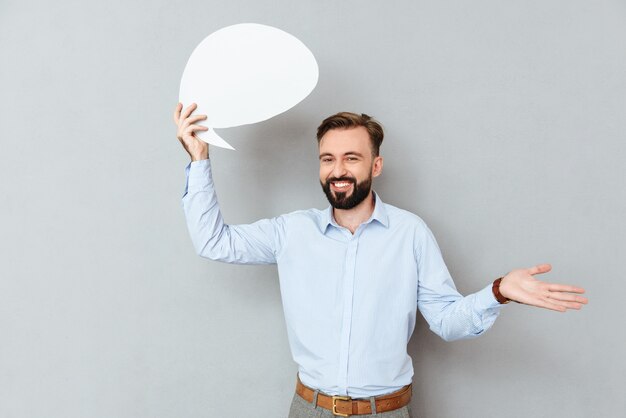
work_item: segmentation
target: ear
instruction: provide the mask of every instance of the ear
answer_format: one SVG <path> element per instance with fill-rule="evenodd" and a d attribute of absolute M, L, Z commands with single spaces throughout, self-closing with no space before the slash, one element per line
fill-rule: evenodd
<path fill-rule="evenodd" d="M 382 173 L 383 165 L 383 157 L 379 156 L 378 156 L 374 158 L 374 159 L 372 167 L 372 177 L 377 177 Z"/>

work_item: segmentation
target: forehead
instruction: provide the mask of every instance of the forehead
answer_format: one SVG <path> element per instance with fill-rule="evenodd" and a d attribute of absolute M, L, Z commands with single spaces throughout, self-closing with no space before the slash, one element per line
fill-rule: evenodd
<path fill-rule="evenodd" d="M 365 127 L 360 126 L 356 127 L 343 129 L 333 129 L 326 132 L 319 142 L 319 153 L 343 154 L 347 152 L 354 151 L 364 154 L 371 152 L 371 146 L 368 132 Z"/>

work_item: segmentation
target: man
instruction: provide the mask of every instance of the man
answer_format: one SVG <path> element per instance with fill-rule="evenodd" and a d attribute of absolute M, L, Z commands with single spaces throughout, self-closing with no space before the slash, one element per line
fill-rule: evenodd
<path fill-rule="evenodd" d="M 378 151 L 383 139 L 383 128 L 369 116 L 343 112 L 325 119 L 318 129 L 320 183 L 331 205 L 327 210 L 309 209 L 258 221 L 247 225 L 226 225 L 222 218 L 213 186 L 207 144 L 195 137 L 195 132 L 208 129 L 197 124 L 205 115 L 193 115 L 195 103 L 185 109 L 179 102 L 174 113 L 179 139 L 191 158 L 183 204 L 192 241 L 200 256 L 231 263 L 262 264 L 277 263 L 282 300 L 292 355 L 298 366 L 298 378 L 289 418 L 382 414 L 386 417 L 408 417 L 413 366 L 405 349 L 414 328 L 417 307 L 432 330 L 446 340 L 476 337 L 491 327 L 499 313 L 500 307 L 509 300 L 563 312 L 569 309 L 580 309 L 587 301 L 582 288 L 541 282 L 533 276 L 551 269 L 547 264 L 512 271 L 476 293 L 463 297 L 457 292 L 432 233 L 418 216 L 384 203 L 372 189 L 372 180 L 381 174 L 384 162 Z M 259 416 L 279 416 L 279 412 L 266 410 Z"/>

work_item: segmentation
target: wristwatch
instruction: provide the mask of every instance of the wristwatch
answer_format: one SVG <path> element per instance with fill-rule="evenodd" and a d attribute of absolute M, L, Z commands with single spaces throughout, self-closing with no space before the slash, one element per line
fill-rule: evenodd
<path fill-rule="evenodd" d="M 501 281 L 502 281 L 503 277 L 500 277 L 493 282 L 492 289 L 493 294 L 497 301 L 501 304 L 506 304 L 510 302 L 510 299 L 509 299 L 505 297 L 500 293 L 500 289 L 499 289 Z"/>

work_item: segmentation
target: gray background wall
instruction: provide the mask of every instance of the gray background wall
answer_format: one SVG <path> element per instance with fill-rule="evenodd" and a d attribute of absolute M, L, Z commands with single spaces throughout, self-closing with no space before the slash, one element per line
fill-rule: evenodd
<path fill-rule="evenodd" d="M 299 37 L 317 55 L 321 80 L 311 96 L 287 113 L 261 124 L 220 131 L 239 151 L 213 150 L 214 171 L 222 208 L 229 223 L 243 223 L 297 209 L 327 205 L 318 183 L 314 131 L 321 118 L 340 110 L 362 111 L 378 117 L 388 130 L 383 149 L 386 170 L 375 186 L 385 201 L 420 214 L 433 229 L 461 293 L 474 292 L 510 269 L 550 261 L 555 269 L 545 279 L 585 286 L 591 302 L 583 311 L 563 314 L 520 306 L 507 306 L 491 331 L 477 340 L 446 343 L 430 332 L 421 318 L 409 347 L 415 366 L 413 409 L 419 417 L 623 417 L 626 410 L 623 255 L 625 251 L 626 5 L 624 1 L 310 1 L 99 1 L 22 2 L 3 0 L 0 4 L 0 149 L 0 417 L 251 417 L 261 400 L 275 406 L 275 417 L 286 417 L 297 372 L 288 350 L 275 267 L 245 267 L 218 264 L 196 257 L 188 237 L 180 203 L 187 157 L 176 139 L 171 114 L 177 101 L 179 79 L 190 52 L 205 35 L 230 24 L 252 21 L 276 26 Z"/>

